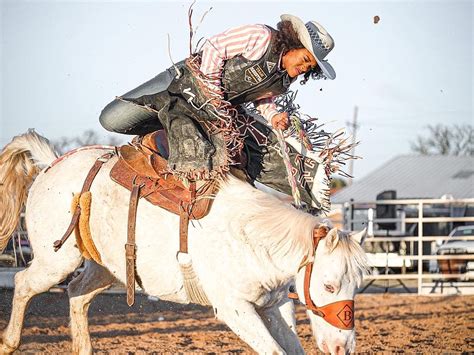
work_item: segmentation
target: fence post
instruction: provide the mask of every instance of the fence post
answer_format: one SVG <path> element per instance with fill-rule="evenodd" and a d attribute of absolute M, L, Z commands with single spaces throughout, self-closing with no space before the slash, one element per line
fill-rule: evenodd
<path fill-rule="evenodd" d="M 418 259 L 417 257 L 418 263 L 418 295 L 421 295 L 422 289 L 423 264 L 423 244 L 422 240 L 423 234 L 423 202 L 420 201 L 418 204 Z"/>
<path fill-rule="evenodd" d="M 349 230 L 352 231 L 354 230 L 354 222 L 353 224 L 354 216 L 354 199 L 350 199 L 350 226 Z"/>
<path fill-rule="evenodd" d="M 374 210 L 373 208 L 369 208 L 367 213 L 368 221 L 367 232 L 368 236 L 373 237 L 374 235 Z"/>
<path fill-rule="evenodd" d="M 343 206 L 343 228 L 347 230 L 351 230 L 350 227 L 351 223 L 350 218 L 350 204 L 349 202 L 345 202 Z"/>
<path fill-rule="evenodd" d="M 407 235 L 406 234 L 406 221 L 405 223 L 406 213 L 405 208 L 404 208 L 400 210 L 400 217 L 399 215 L 400 221 L 400 231 L 403 236 Z"/>

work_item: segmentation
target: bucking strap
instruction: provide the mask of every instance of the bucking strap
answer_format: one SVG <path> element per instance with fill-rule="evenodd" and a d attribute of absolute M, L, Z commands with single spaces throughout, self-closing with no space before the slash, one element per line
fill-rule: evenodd
<path fill-rule="evenodd" d="M 130 307 L 134 304 L 135 298 L 135 277 L 136 273 L 135 264 L 136 256 L 135 233 L 137 209 L 138 202 L 140 193 L 141 185 L 134 183 L 131 194 L 130 201 L 128 219 L 127 242 L 125 245 L 126 257 L 126 277 L 127 299 L 127 303 Z"/>
<path fill-rule="evenodd" d="M 108 152 L 97 159 L 92 167 L 89 172 L 83 184 L 80 194 L 81 195 L 85 192 L 89 191 L 90 188 L 94 179 L 104 163 L 108 161 L 116 153 L 112 152 Z M 80 212 L 80 207 L 81 206 L 77 205 L 73 214 L 73 216 L 69 226 L 64 234 L 60 240 L 56 240 L 53 245 L 55 253 L 59 250 L 75 228 L 79 220 Z"/>

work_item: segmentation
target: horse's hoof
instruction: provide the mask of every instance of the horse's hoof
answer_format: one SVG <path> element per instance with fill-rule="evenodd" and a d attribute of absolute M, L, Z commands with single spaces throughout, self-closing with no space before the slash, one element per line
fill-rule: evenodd
<path fill-rule="evenodd" d="M 9 346 L 2 341 L 4 340 L 0 338 L 0 355 L 8 355 L 13 353 L 16 349 Z"/>

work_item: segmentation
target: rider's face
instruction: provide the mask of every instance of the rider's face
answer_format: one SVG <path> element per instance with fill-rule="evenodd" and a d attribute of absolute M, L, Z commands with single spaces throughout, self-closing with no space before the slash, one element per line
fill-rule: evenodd
<path fill-rule="evenodd" d="M 284 54 L 282 58 L 282 65 L 283 67 L 291 78 L 297 77 L 298 75 L 303 74 L 317 66 L 316 58 L 305 48 L 300 48 L 298 49 L 292 49 Z"/>

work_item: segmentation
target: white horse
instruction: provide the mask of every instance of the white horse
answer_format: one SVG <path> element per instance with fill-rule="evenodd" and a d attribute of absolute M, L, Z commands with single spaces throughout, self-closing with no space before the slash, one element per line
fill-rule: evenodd
<path fill-rule="evenodd" d="M 258 353 L 285 354 L 305 353 L 297 336 L 293 301 L 288 298 L 288 287 L 296 280 L 296 286 L 301 302 L 305 303 L 305 268 L 301 268 L 302 261 L 314 261 L 314 272 L 309 276 L 308 292 L 316 305 L 321 306 L 343 300 L 352 300 L 366 268 L 365 254 L 356 240 L 360 237 L 332 229 L 315 248 L 312 235 L 321 222 L 318 218 L 294 208 L 290 205 L 230 175 L 222 184 L 208 216 L 189 225 L 189 253 L 201 285 L 217 316 Z M 76 152 L 46 170 L 57 157 L 46 139 L 31 131 L 14 139 L 0 153 L 0 252 L 15 226 L 22 206 L 26 202 L 26 223 L 34 257 L 31 266 L 15 275 L 15 287 L 11 318 L 0 344 L 0 353 L 13 353 L 19 346 L 25 311 L 30 299 L 62 281 L 82 263 L 83 258 L 72 236 L 57 253 L 53 249 L 53 242 L 61 237 L 71 221 L 71 201 L 73 194 L 79 192 L 89 170 L 97 158 L 105 153 L 103 149 L 87 149 Z M 117 279 L 125 283 L 126 275 L 124 244 L 127 238 L 127 220 L 130 192 L 110 180 L 109 173 L 117 158 L 113 157 L 101 168 L 91 188 L 92 198 L 90 228 L 94 243 L 102 258 L 103 265 L 88 261 L 85 270 L 68 286 L 73 352 L 84 354 L 92 352 L 87 316 L 88 307 L 94 296 L 110 286 Z M 190 302 L 183 287 L 183 277 L 176 258 L 179 242 L 178 233 L 179 217 L 142 199 L 138 205 L 136 232 L 137 257 L 136 268 L 146 294 L 181 303 Z M 346 353 L 355 349 L 355 329 L 342 330 L 330 324 L 314 312 L 308 311 L 317 345 L 322 351 L 334 354 Z"/>

